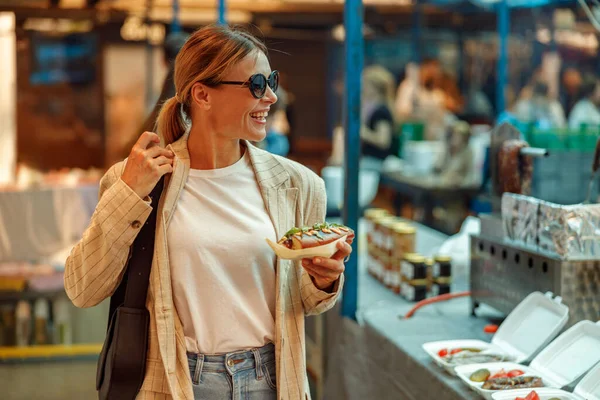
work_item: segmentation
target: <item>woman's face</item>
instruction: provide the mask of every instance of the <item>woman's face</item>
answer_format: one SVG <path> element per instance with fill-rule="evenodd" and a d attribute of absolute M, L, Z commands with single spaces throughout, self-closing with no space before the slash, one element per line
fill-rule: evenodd
<path fill-rule="evenodd" d="M 210 109 L 207 115 L 210 120 L 210 124 L 219 135 L 233 139 L 239 139 L 251 141 L 262 141 L 266 135 L 266 121 L 270 106 L 277 101 L 277 96 L 268 86 L 263 98 L 257 99 L 253 96 L 248 88 L 235 85 L 220 85 L 213 88 L 207 88 L 210 99 Z M 259 73 L 268 78 L 272 71 L 267 58 L 264 53 L 258 51 L 250 54 L 232 67 L 225 77 L 223 81 L 246 81 L 253 75 Z"/>

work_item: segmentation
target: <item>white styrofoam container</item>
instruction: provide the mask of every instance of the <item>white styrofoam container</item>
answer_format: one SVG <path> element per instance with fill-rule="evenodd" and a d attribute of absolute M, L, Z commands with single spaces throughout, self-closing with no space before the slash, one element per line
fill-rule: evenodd
<path fill-rule="evenodd" d="M 519 369 L 525 372 L 525 376 L 536 376 L 541 377 L 546 388 L 560 388 L 574 381 L 593 367 L 596 363 L 600 362 L 600 321 L 594 324 L 590 321 L 581 321 L 562 334 L 536 356 L 529 366 L 525 366 L 515 363 L 504 362 L 480 364 L 463 365 L 455 368 L 457 375 L 464 383 L 487 399 L 492 400 L 493 394 L 500 391 L 486 390 L 482 389 L 483 382 L 472 382 L 469 378 L 472 373 L 483 368 L 488 369 L 492 375 L 503 369 L 507 371 L 514 369 Z M 514 389 L 501 392 L 513 392 Z"/>
<path fill-rule="evenodd" d="M 587 400 L 600 400 L 600 363 L 598 363 L 581 381 L 575 388 L 574 393 L 575 394 Z"/>
<path fill-rule="evenodd" d="M 533 389 L 538 394 L 541 400 L 548 400 L 552 398 L 557 398 L 561 400 L 600 400 L 600 363 L 590 370 L 575 388 L 573 393 L 567 392 L 559 389 L 549 388 L 523 389 L 518 389 L 514 390 L 497 392 L 492 395 L 493 400 L 515 400 L 516 397 L 526 397 Z"/>
<path fill-rule="evenodd" d="M 497 392 L 492 395 L 492 399 L 497 400 L 514 400 L 518 397 L 525 398 L 531 391 L 535 390 L 541 400 L 549 400 L 555 398 L 562 400 L 592 400 L 592 398 L 588 399 L 583 399 L 576 395 L 559 389 L 547 388 L 536 388 L 534 389 L 520 389 L 498 392 Z"/>
<path fill-rule="evenodd" d="M 568 307 L 562 303 L 562 299 L 558 297 L 552 299 L 553 294 L 549 291 L 545 295 L 540 292 L 534 292 L 529 295 L 508 315 L 492 338 L 491 343 L 479 340 L 454 340 L 430 342 L 423 344 L 424 351 L 440 366 L 451 374 L 455 374 L 455 365 L 451 365 L 438 355 L 439 351 L 445 348 L 479 348 L 483 350 L 508 356 L 511 360 L 519 363 L 528 360 L 537 352 L 555 338 L 568 321 Z"/>

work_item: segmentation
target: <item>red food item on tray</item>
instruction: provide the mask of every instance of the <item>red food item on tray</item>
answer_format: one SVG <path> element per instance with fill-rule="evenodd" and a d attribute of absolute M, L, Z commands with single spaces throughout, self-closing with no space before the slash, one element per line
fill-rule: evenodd
<path fill-rule="evenodd" d="M 507 373 L 508 377 L 514 377 L 522 375 L 524 375 L 524 371 L 519 370 L 515 369 L 516 370 L 512 370 Z"/>
<path fill-rule="evenodd" d="M 518 397 L 514 400 L 540 400 L 540 398 L 538 394 L 534 391 L 532 391 L 532 392 L 528 394 L 528 396 L 524 398 Z"/>
<path fill-rule="evenodd" d="M 487 379 L 489 380 L 499 378 L 507 378 L 509 377 L 507 372 L 503 369 L 501 369 L 501 370 L 492 375 Z"/>

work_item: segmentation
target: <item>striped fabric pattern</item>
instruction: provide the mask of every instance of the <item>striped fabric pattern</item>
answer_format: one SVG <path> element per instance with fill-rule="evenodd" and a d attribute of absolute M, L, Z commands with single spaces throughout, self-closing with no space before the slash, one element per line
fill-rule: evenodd
<path fill-rule="evenodd" d="M 125 160 L 110 168 L 101 181 L 99 201 L 90 223 L 81 240 L 72 250 L 65 267 L 65 288 L 70 299 L 77 307 L 91 307 L 111 296 L 123 276 L 130 248 L 140 228 L 152 211 L 149 203 L 139 198 L 120 178 L 125 166 Z M 137 399 L 180 399 L 193 400 L 193 396 L 182 326 L 174 306 L 171 284 L 166 231 L 178 199 L 187 179 L 190 163 L 186 135 L 168 147 L 175 153 L 174 172 L 165 181 L 166 188 L 159 203 L 154 256 L 146 305 L 150 313 L 149 346 L 145 379 Z M 342 275 L 335 285 L 332 293 L 326 293 L 315 287 L 309 276 L 298 262 L 277 259 L 276 328 L 277 390 L 279 399 L 310 399 L 305 360 L 305 315 L 316 315 L 331 309 L 341 293 L 344 279 Z M 245 142 L 266 207 L 279 238 L 293 226 L 309 225 L 324 221 L 326 210 L 326 195 L 323 181 L 307 168 L 290 160 L 273 155 Z"/>

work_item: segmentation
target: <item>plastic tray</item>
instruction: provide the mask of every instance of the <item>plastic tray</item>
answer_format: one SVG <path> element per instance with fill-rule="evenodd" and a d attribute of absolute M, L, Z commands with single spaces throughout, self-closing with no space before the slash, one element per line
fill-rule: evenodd
<path fill-rule="evenodd" d="M 266 239 L 267 242 L 279 258 L 289 260 L 300 260 L 306 258 L 320 257 L 329 258 L 335 254 L 338 250 L 336 246 L 338 242 L 347 240 L 345 235 L 328 244 L 300 250 L 293 250 L 274 242 L 267 238 Z"/>
<path fill-rule="evenodd" d="M 492 396 L 492 400 L 514 400 L 518 397 L 525 398 L 531 391 L 535 390 L 541 400 L 549 400 L 555 398 L 562 400 L 587 400 L 589 399 L 584 399 L 576 395 L 559 389 L 545 388 L 537 388 L 533 389 L 519 389 L 494 393 Z M 588 400 L 592 400 L 591 398 Z"/>
<path fill-rule="evenodd" d="M 535 389 L 541 400 L 548 400 L 552 398 L 557 398 L 561 400 L 600 400 L 600 363 L 587 374 L 575 388 L 574 392 L 570 393 L 559 389 L 547 388 L 539 388 Z M 492 395 L 493 400 L 515 400 L 516 397 L 524 397 L 528 395 L 532 389 L 518 389 L 509 391 L 497 392 Z"/>
<path fill-rule="evenodd" d="M 562 334 L 540 353 L 528 367 L 515 363 L 500 362 L 496 363 L 463 365 L 455 368 L 457 374 L 464 383 L 487 399 L 492 400 L 493 394 L 500 391 L 486 390 L 482 389 L 483 383 L 474 382 L 470 381 L 469 376 L 478 369 L 487 368 L 493 374 L 502 369 L 506 371 L 517 369 L 523 370 L 526 376 L 533 375 L 541 377 L 545 387 L 554 388 L 560 388 L 574 381 L 584 374 L 600 361 L 600 321 L 595 324 L 589 321 L 581 321 Z M 515 389 L 501 392 L 513 392 Z"/>
<path fill-rule="evenodd" d="M 532 362 L 530 366 L 551 379 L 558 382 L 559 387 L 569 384 L 590 370 L 596 363 L 600 362 L 600 321 L 594 323 L 590 321 L 581 321 L 560 336 L 550 345 L 541 352 Z"/>
<path fill-rule="evenodd" d="M 512 392 L 515 390 L 509 390 L 499 391 L 482 389 L 483 382 L 472 382 L 469 378 L 472 373 L 483 368 L 488 369 L 492 375 L 503 369 L 506 371 L 517 369 L 524 371 L 526 376 L 537 376 L 541 377 L 546 387 L 557 387 L 556 383 L 548 381 L 539 372 L 532 368 L 521 364 L 508 362 L 496 362 L 498 363 L 475 364 L 465 365 L 456 367 L 456 373 L 461 380 L 473 390 L 477 392 L 486 399 L 491 400 L 494 393 L 503 393 Z M 527 394 L 532 390 L 538 390 L 536 389 L 526 389 Z"/>
<path fill-rule="evenodd" d="M 584 399 L 589 400 L 600 400 L 600 362 L 587 374 L 575 388 L 574 393 Z"/>
<path fill-rule="evenodd" d="M 440 350 L 446 348 L 462 348 L 466 347 L 477 348 L 508 356 L 511 360 L 519 363 L 528 360 L 551 341 L 558 334 L 568 321 L 568 307 L 562 304 L 562 299 L 558 297 L 552 299 L 553 294 L 549 292 L 544 295 L 540 292 L 533 292 L 528 296 L 509 314 L 493 337 L 490 343 L 479 340 L 457 340 L 430 342 L 426 343 L 422 346 L 425 352 L 441 367 L 451 374 L 455 374 L 455 365 L 450 364 L 437 355 Z"/>

